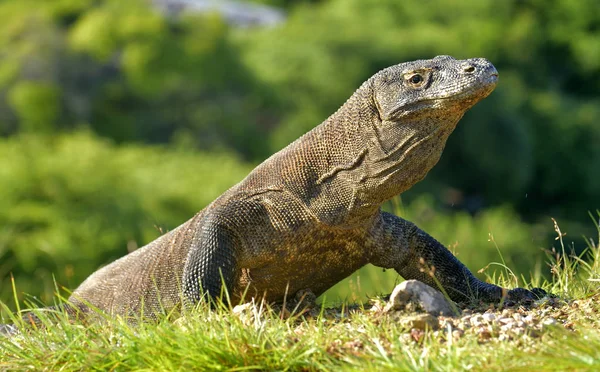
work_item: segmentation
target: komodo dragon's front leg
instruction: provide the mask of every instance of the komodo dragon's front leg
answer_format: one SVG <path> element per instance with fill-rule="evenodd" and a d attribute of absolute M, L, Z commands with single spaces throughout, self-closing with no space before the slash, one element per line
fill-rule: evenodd
<path fill-rule="evenodd" d="M 233 229 L 229 227 L 225 221 L 220 221 L 219 217 L 212 216 L 206 219 L 194 238 L 185 262 L 182 279 L 184 299 L 192 304 L 198 303 L 205 294 L 212 298 L 216 298 L 222 295 L 224 290 L 230 292 L 237 277 L 237 273 L 235 247 L 239 247 L 241 241 L 237 236 Z"/>
<path fill-rule="evenodd" d="M 538 288 L 531 291 L 519 288 L 508 291 L 498 286 L 483 282 L 478 279 L 443 245 L 412 223 L 390 213 L 381 212 L 371 230 L 371 238 L 376 249 L 370 262 L 376 266 L 395 269 L 403 278 L 419 280 L 438 290 L 440 285 L 452 300 L 459 302 L 476 299 L 488 302 L 499 302 L 504 295 L 511 300 L 535 299 L 544 295 L 544 291 Z"/>

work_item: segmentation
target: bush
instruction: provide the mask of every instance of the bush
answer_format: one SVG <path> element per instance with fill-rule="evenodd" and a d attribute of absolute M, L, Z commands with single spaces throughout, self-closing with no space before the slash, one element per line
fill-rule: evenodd
<path fill-rule="evenodd" d="M 49 301 L 54 290 L 52 277 L 60 284 L 72 289 L 101 265 L 108 263 L 184 222 L 228 188 L 245 176 L 251 168 L 228 154 L 200 154 L 147 146 L 118 147 L 105 140 L 99 140 L 86 132 L 47 138 L 24 135 L 0 141 L 0 152 L 4 164 L 0 169 L 0 241 L 0 300 L 6 302 L 12 298 L 9 274 L 14 275 L 18 290 Z"/>

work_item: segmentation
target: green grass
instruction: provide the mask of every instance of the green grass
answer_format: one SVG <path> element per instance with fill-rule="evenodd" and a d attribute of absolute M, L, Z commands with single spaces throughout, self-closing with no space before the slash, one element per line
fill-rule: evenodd
<path fill-rule="evenodd" d="M 528 370 L 535 369 L 576 370 L 600 368 L 600 335 L 597 321 L 585 320 L 586 314 L 573 313 L 576 318 L 575 331 L 567 331 L 558 327 L 549 329 L 536 339 L 525 337 L 507 341 L 481 342 L 478 338 L 467 336 L 455 341 L 443 331 L 428 331 L 418 342 L 411 338 L 410 330 L 399 325 L 395 315 L 377 315 L 362 309 L 337 316 L 328 313 L 312 318 L 298 316 L 283 320 L 276 311 L 254 309 L 255 314 L 239 317 L 224 309 L 213 311 L 201 308 L 173 323 L 165 321 L 155 324 L 145 324 L 134 327 L 118 321 L 88 326 L 72 325 L 64 321 L 54 327 L 0 340 L 0 369 L 58 370 L 252 370 L 315 370 L 319 369 L 378 370 L 392 368 L 396 370 Z M 598 305 L 587 308 L 597 316 L 600 310 Z"/>
<path fill-rule="evenodd" d="M 47 326 L 8 338 L 0 337 L 0 370 L 294 370 L 433 370 L 437 371 L 476 370 L 598 370 L 600 366 L 600 248 L 597 242 L 589 240 L 588 250 L 578 257 L 563 255 L 568 249 L 548 254 L 553 273 L 552 280 L 533 284 L 540 285 L 565 299 L 559 307 L 539 307 L 538 311 L 552 313 L 559 321 L 558 325 L 543 328 L 540 332 L 515 336 L 503 341 L 495 337 L 483 340 L 474 333 L 465 332 L 461 338 L 453 337 L 446 328 L 416 334 L 401 323 L 402 313 L 381 314 L 359 306 L 314 309 L 312 313 L 285 315 L 280 311 L 266 306 L 254 305 L 237 314 L 226 307 L 210 310 L 203 304 L 178 319 L 131 325 L 116 318 L 90 324 L 72 323 L 61 313 Z M 503 273 L 491 280 L 512 281 Z M 42 312 L 39 317 L 49 322 L 47 314 Z M 559 243 L 562 234 L 557 226 Z"/>

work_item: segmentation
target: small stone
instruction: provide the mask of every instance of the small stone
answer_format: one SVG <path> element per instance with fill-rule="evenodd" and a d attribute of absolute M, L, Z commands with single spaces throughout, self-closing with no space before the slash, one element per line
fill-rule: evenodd
<path fill-rule="evenodd" d="M 557 320 L 551 317 L 546 317 L 542 322 L 543 325 L 546 326 L 553 326 L 558 324 Z"/>
<path fill-rule="evenodd" d="M 482 325 L 484 320 L 483 316 L 478 314 L 479 315 L 474 315 L 470 320 L 471 325 L 475 327 Z"/>
<path fill-rule="evenodd" d="M 495 314 L 491 313 L 484 313 L 482 316 L 483 320 L 484 320 L 489 323 L 493 322 L 496 318 Z"/>
<path fill-rule="evenodd" d="M 250 310 L 252 309 L 253 304 L 250 302 L 242 304 L 238 305 L 237 305 L 233 308 L 232 313 L 236 315 L 238 315 Z"/>
<path fill-rule="evenodd" d="M 418 314 L 416 315 L 404 317 L 400 319 L 400 323 L 404 326 L 408 328 L 413 329 L 423 330 L 430 329 L 435 330 L 439 328 L 439 323 L 438 318 L 429 314 Z"/>
<path fill-rule="evenodd" d="M 402 333 L 399 337 L 401 343 L 405 344 L 410 342 L 413 341 L 412 337 L 410 333 Z"/>
<path fill-rule="evenodd" d="M 411 338 L 416 342 L 420 342 L 423 338 L 425 334 L 424 330 L 420 329 L 412 328 L 410 331 Z"/>
<path fill-rule="evenodd" d="M 462 318 L 456 325 L 457 328 L 463 330 L 465 330 L 471 328 L 469 318 Z"/>
<path fill-rule="evenodd" d="M 466 315 L 460 318 L 460 320 L 461 322 L 466 323 L 470 322 L 470 319 L 474 316 L 472 315 Z"/>
<path fill-rule="evenodd" d="M 463 331 L 459 329 L 456 329 L 452 331 L 452 335 L 453 339 L 457 340 L 461 338 L 464 334 L 464 331 Z"/>
<path fill-rule="evenodd" d="M 372 305 L 370 309 L 371 312 L 379 313 L 383 312 L 386 304 L 385 302 L 378 298 L 371 300 L 371 303 Z"/>
<path fill-rule="evenodd" d="M 492 333 L 490 332 L 486 329 L 482 330 L 484 331 L 479 332 L 479 334 L 478 335 L 481 340 L 488 340 L 492 338 Z"/>
<path fill-rule="evenodd" d="M 497 321 L 502 324 L 510 324 L 514 323 L 514 319 L 506 317 L 505 317 L 497 319 L 499 320 Z"/>
<path fill-rule="evenodd" d="M 513 331 L 515 335 L 523 335 L 525 333 L 525 329 L 523 328 L 518 327 L 511 330 Z"/>
<path fill-rule="evenodd" d="M 440 324 L 441 328 L 445 328 L 445 329 L 449 328 L 452 329 L 456 328 L 455 324 L 452 319 L 445 318 L 440 320 Z"/>
<path fill-rule="evenodd" d="M 182 331 L 184 332 L 188 332 L 190 331 L 190 327 L 188 325 L 188 319 L 184 317 L 179 317 L 181 318 L 176 319 L 173 324 Z"/>
<path fill-rule="evenodd" d="M 508 341 L 512 338 L 509 335 L 505 334 L 501 334 L 498 336 L 498 340 L 503 341 Z"/>
<path fill-rule="evenodd" d="M 237 316 L 244 325 L 247 326 L 251 325 L 255 319 L 255 315 L 253 309 L 254 304 L 251 302 L 235 306 L 232 311 L 233 315 Z"/>
<path fill-rule="evenodd" d="M 521 321 L 523 317 L 520 313 L 515 313 L 513 314 L 512 315 L 513 319 L 517 321 Z"/>
<path fill-rule="evenodd" d="M 295 328 L 293 332 L 297 335 L 299 336 L 303 336 L 306 332 L 306 328 L 301 325 Z"/>
<path fill-rule="evenodd" d="M 342 346 L 342 347 L 353 354 L 358 355 L 358 351 L 363 350 L 364 346 L 363 342 L 360 340 L 353 340 L 345 342 Z"/>

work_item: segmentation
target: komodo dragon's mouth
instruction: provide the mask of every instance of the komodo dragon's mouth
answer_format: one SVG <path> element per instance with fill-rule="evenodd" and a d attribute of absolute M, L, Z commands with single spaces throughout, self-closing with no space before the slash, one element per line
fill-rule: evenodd
<path fill-rule="evenodd" d="M 389 112 L 385 120 L 391 121 L 409 117 L 417 114 L 427 109 L 438 109 L 443 107 L 445 102 L 455 102 L 460 104 L 461 110 L 465 110 L 471 107 L 481 100 L 488 96 L 494 90 L 499 75 L 495 73 L 490 75 L 491 80 L 488 84 L 477 86 L 477 89 L 464 91 L 454 95 L 438 97 L 426 98 L 416 101 L 405 103 L 401 103 Z"/>

